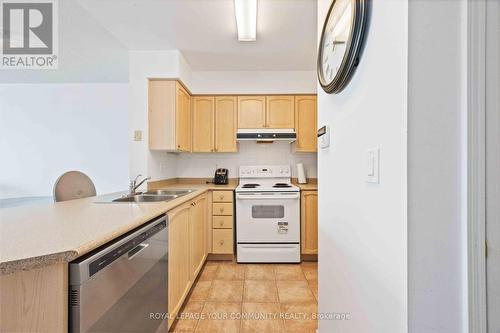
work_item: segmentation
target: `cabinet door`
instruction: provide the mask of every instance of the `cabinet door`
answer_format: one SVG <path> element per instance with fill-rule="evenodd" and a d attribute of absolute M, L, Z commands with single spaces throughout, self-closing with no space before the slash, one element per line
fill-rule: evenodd
<path fill-rule="evenodd" d="M 186 90 L 177 82 L 176 85 L 176 138 L 177 150 L 187 152 L 191 151 L 191 121 L 190 116 L 191 112 L 190 105 L 190 96 Z"/>
<path fill-rule="evenodd" d="M 190 267 L 191 279 L 194 280 L 202 267 L 206 257 L 206 234 L 207 212 L 207 195 L 205 194 L 198 197 L 191 203 L 190 228 L 189 232 L 190 236 Z"/>
<path fill-rule="evenodd" d="M 317 152 L 317 100 L 316 96 L 295 96 L 295 128 L 297 135 L 297 139 L 295 145 L 295 150 L 301 152 Z"/>
<path fill-rule="evenodd" d="M 214 124 L 215 98 L 212 96 L 197 96 L 192 98 L 192 139 L 192 152 L 213 152 L 215 148 L 214 141 Z"/>
<path fill-rule="evenodd" d="M 238 128 L 247 129 L 260 128 L 264 128 L 266 119 L 265 110 L 266 106 L 265 100 L 265 96 L 238 96 Z"/>
<path fill-rule="evenodd" d="M 164 80 L 148 80 L 148 129 L 149 149 L 154 150 L 176 150 L 175 133 L 175 110 L 176 84 L 174 81 Z"/>
<path fill-rule="evenodd" d="M 294 120 L 294 96 L 266 96 L 266 127 L 273 128 L 294 128 L 295 125 Z"/>
<path fill-rule="evenodd" d="M 215 98 L 215 152 L 238 152 L 236 139 L 237 125 L 237 98 L 233 96 L 221 96 Z"/>
<path fill-rule="evenodd" d="M 301 195 L 301 245 L 303 254 L 318 254 L 318 216 L 317 195 L 317 191 L 303 191 Z"/>
<path fill-rule="evenodd" d="M 168 251 L 168 312 L 175 316 L 179 310 L 185 298 L 189 291 L 191 278 L 189 261 L 190 263 L 189 253 L 190 249 L 190 245 L 188 240 L 189 234 L 190 204 L 186 204 L 168 213 L 169 220 Z M 171 325 L 172 319 L 169 319 L 169 325 Z"/>

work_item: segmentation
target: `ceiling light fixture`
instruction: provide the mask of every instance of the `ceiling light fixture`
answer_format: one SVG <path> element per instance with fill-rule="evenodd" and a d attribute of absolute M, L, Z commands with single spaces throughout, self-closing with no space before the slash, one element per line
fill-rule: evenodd
<path fill-rule="evenodd" d="M 238 33 L 238 41 L 256 41 L 257 15 L 257 0 L 234 0 L 235 13 Z"/>

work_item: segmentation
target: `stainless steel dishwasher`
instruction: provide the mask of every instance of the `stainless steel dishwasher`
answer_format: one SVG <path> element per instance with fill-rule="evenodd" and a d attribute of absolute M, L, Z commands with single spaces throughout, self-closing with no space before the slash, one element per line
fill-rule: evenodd
<path fill-rule="evenodd" d="M 164 215 L 121 237 L 70 263 L 69 268 L 69 327 L 71 332 L 153 332 L 166 331 L 167 296 L 168 238 L 168 218 Z"/>

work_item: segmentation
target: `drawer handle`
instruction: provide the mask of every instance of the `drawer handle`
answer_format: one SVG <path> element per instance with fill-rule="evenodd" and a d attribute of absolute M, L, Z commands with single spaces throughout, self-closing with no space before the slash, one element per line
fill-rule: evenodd
<path fill-rule="evenodd" d="M 220 208 L 220 213 L 223 213 L 224 212 L 224 208 Z"/>
<path fill-rule="evenodd" d="M 224 240 L 222 240 L 218 243 L 222 246 L 224 244 Z"/>
<path fill-rule="evenodd" d="M 220 221 L 220 226 L 223 226 L 224 224 L 224 222 L 222 221 Z"/>
<path fill-rule="evenodd" d="M 224 198 L 224 196 L 222 194 L 219 198 L 219 200 L 223 200 Z"/>

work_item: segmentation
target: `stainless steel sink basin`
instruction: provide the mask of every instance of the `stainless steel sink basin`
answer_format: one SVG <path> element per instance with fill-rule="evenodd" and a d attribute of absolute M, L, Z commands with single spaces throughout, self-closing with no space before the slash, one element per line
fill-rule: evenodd
<path fill-rule="evenodd" d="M 127 202 L 136 203 L 153 202 L 170 201 L 179 197 L 178 195 L 159 195 L 139 194 L 141 195 L 137 195 L 129 197 L 124 197 L 112 200 L 112 202 Z"/>
<path fill-rule="evenodd" d="M 189 189 L 179 189 L 177 190 L 158 190 L 145 192 L 144 194 L 149 195 L 174 195 L 181 196 L 186 195 L 193 192 L 195 190 Z"/>
<path fill-rule="evenodd" d="M 125 192 L 110 194 L 99 196 L 95 202 L 98 203 L 140 203 L 155 202 L 170 201 L 193 192 L 193 189 L 179 189 L 175 190 L 173 189 L 171 190 L 159 190 L 141 193 L 136 195 L 130 196 Z"/>

